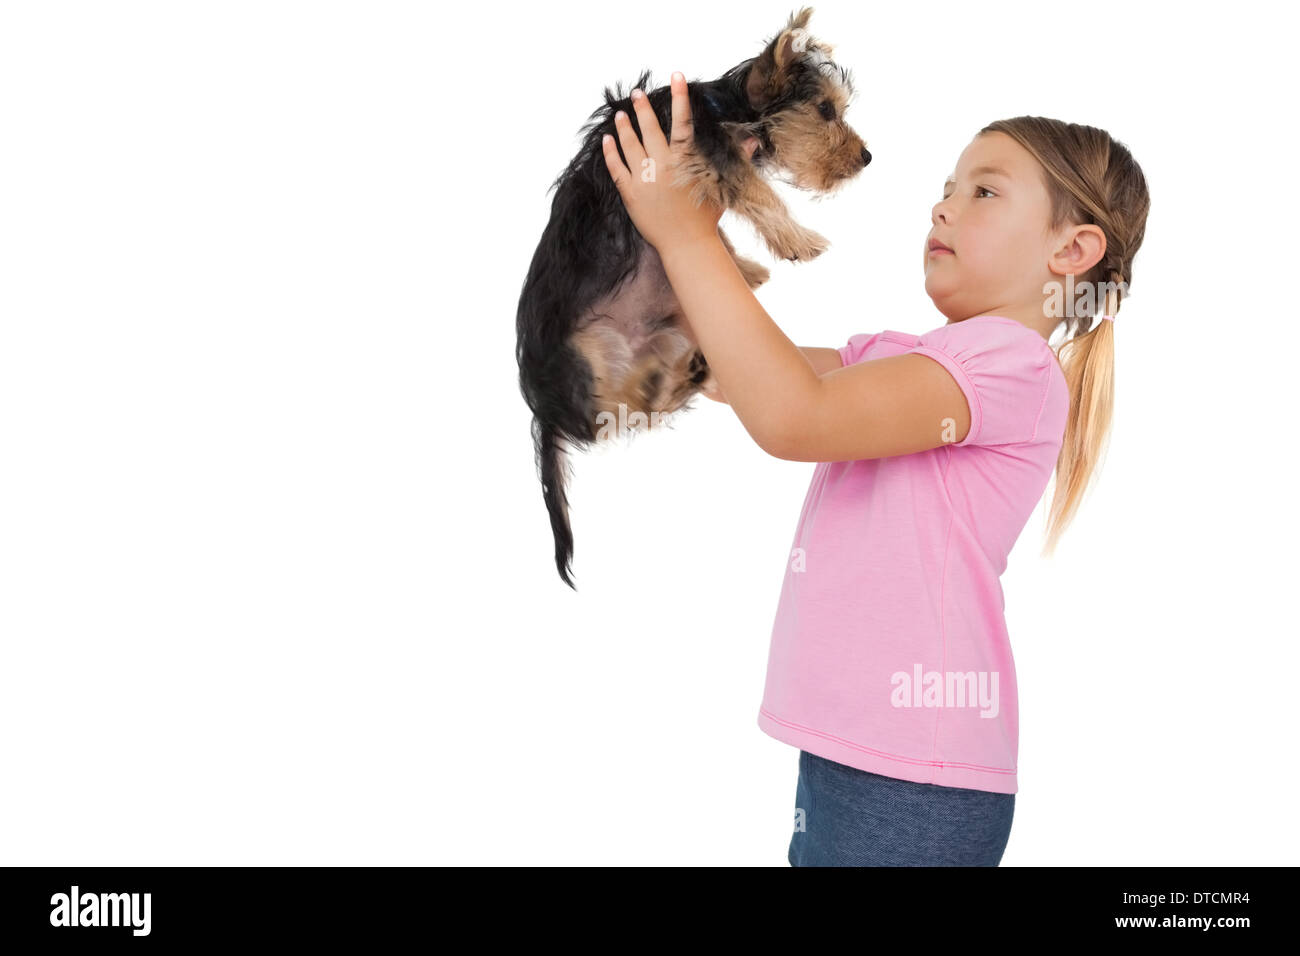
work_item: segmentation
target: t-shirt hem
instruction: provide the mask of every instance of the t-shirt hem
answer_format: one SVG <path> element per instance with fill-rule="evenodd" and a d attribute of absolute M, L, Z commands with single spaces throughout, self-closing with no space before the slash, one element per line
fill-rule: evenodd
<path fill-rule="evenodd" d="M 1017 770 L 983 767 L 968 764 L 907 758 L 860 745 L 786 721 L 760 707 L 758 725 L 762 731 L 775 739 L 813 754 L 860 770 L 914 782 L 1011 794 L 1018 793 Z"/>

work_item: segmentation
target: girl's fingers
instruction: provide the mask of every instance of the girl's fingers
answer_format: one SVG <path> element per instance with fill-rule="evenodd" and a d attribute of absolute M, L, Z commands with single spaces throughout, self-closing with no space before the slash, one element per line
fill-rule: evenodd
<path fill-rule="evenodd" d="M 635 131 L 632 127 L 630 119 L 621 110 L 616 113 L 615 120 L 616 132 L 629 170 L 643 168 L 646 153 Z"/>
<path fill-rule="evenodd" d="M 603 152 L 607 167 L 616 186 L 621 193 L 625 182 L 630 174 L 619 155 L 617 146 L 612 136 L 606 134 L 602 140 Z"/>
<path fill-rule="evenodd" d="M 641 90 L 633 90 L 631 96 L 633 107 L 637 114 L 641 137 L 647 152 L 653 154 L 663 154 L 667 152 L 668 145 L 657 117 L 646 95 Z"/>
<path fill-rule="evenodd" d="M 681 72 L 675 72 L 672 76 L 671 82 L 672 100 L 672 140 L 674 144 L 689 142 L 693 134 L 693 120 L 691 111 L 687 84 Z"/>

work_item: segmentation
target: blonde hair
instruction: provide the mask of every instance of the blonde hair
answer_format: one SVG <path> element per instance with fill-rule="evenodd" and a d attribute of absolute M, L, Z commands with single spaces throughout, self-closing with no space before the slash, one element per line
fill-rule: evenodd
<path fill-rule="evenodd" d="M 1048 520 L 1046 555 L 1053 554 L 1060 536 L 1073 519 L 1108 443 L 1114 403 L 1114 322 L 1102 320 L 1101 315 L 1115 315 L 1131 284 L 1133 259 L 1143 241 L 1150 200 L 1145 176 L 1127 147 L 1102 129 L 1043 117 L 1023 116 L 989 123 L 979 133 L 1001 132 L 1013 138 L 1039 161 L 1051 203 L 1049 232 L 1070 224 L 1095 224 L 1105 233 L 1106 247 L 1102 258 L 1086 275 L 1074 277 L 1075 299 L 1065 318 L 1066 340 L 1055 350 L 1067 380 L 1070 404 L 1064 436 L 1055 471 L 1055 489 Z M 1106 290 L 1100 302 L 1096 290 Z"/>

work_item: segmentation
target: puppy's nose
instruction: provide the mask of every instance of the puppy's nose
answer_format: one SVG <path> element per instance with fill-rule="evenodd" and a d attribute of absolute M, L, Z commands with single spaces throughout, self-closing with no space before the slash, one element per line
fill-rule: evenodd
<path fill-rule="evenodd" d="M 864 146 L 861 153 L 861 157 L 863 162 L 864 167 L 870 163 L 871 159 L 871 154 L 865 146 Z"/>

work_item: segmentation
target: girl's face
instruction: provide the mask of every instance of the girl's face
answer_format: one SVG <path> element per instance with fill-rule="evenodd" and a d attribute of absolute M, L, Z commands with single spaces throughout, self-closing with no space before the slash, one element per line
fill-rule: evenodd
<path fill-rule="evenodd" d="M 1047 234 L 1050 201 L 1036 159 L 1012 138 L 1000 131 L 977 136 L 960 155 L 955 172 L 943 186 L 943 199 L 932 208 L 932 229 L 927 233 L 924 265 L 926 291 L 940 311 L 955 322 L 983 314 L 1002 314 L 1035 325 L 1041 324 L 1045 283 L 1062 277 L 1050 267 L 1061 250 L 1061 237 Z M 952 252 L 934 251 L 929 247 L 934 239 L 950 248 Z"/>

